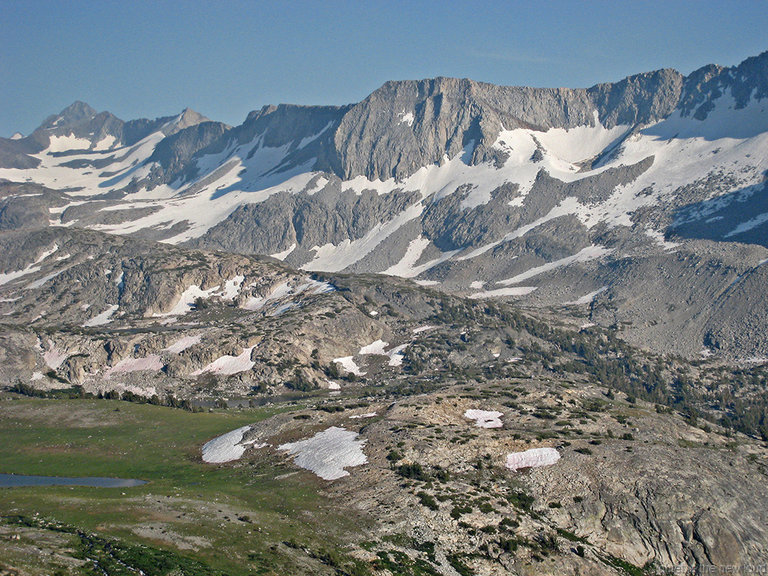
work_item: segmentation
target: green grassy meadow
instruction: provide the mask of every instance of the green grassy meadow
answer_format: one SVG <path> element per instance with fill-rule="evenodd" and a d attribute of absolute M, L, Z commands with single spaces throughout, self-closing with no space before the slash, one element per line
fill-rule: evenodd
<path fill-rule="evenodd" d="M 269 449 L 246 461 L 222 465 L 205 464 L 200 457 L 200 446 L 215 436 L 268 417 L 281 409 L 272 407 L 198 413 L 150 405 L 106 400 L 60 400 L 25 398 L 7 394 L 0 403 L 0 473 L 64 476 L 99 476 L 143 479 L 147 485 L 128 488 L 36 487 L 0 489 L 0 516 L 40 517 L 123 542 L 143 544 L 178 552 L 229 574 L 279 574 L 292 569 L 290 556 L 283 553 L 284 541 L 318 550 L 343 544 L 345 534 L 355 530 L 355 519 L 346 514 L 341 518 L 321 492 L 322 482 L 304 471 L 288 475 L 296 469 Z"/>

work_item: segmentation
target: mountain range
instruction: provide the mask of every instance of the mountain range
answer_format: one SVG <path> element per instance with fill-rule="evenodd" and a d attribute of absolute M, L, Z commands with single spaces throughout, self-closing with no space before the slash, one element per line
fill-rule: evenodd
<path fill-rule="evenodd" d="M 241 125 L 232 127 L 187 109 L 177 116 L 125 121 L 79 101 L 47 119 L 28 137 L 0 138 L 0 231 L 55 226 L 82 228 L 197 248 L 273 256 L 294 268 L 309 271 L 382 274 L 411 279 L 418 284 L 476 299 L 513 298 L 522 307 L 557 310 L 618 331 L 629 342 L 657 352 L 748 361 L 768 356 L 765 302 L 767 247 L 768 51 L 734 67 L 706 66 L 686 76 L 668 68 L 585 89 L 506 87 L 453 78 L 388 82 L 357 104 L 342 106 L 266 106 L 249 114 Z M 0 261 L 0 274 L 13 273 L 15 263 Z"/>

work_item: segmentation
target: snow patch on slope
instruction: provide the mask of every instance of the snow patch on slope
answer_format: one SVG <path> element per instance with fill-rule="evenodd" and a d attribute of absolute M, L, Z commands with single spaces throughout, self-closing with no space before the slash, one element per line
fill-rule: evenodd
<path fill-rule="evenodd" d="M 511 453 L 507 455 L 505 466 L 511 470 L 516 471 L 525 468 L 532 468 L 553 465 L 560 459 L 560 455 L 556 449 L 552 448 L 535 448 L 521 452 Z"/>
<path fill-rule="evenodd" d="M 511 278 L 499 281 L 496 283 L 504 286 L 516 284 L 546 272 L 578 262 L 586 262 L 600 258 L 613 251 L 601 246 L 597 246 L 593 245 L 582 249 L 578 253 L 528 270 Z"/>
<path fill-rule="evenodd" d="M 305 296 L 310 295 L 317 295 L 324 294 L 336 291 L 336 287 L 327 282 L 317 280 L 310 278 L 306 278 L 303 283 L 297 285 L 293 285 L 287 281 L 283 282 L 272 289 L 265 297 L 259 296 L 251 296 L 241 307 L 248 310 L 255 311 L 264 309 L 265 307 L 276 306 L 269 315 L 276 316 L 290 309 L 300 306 L 300 299 Z"/>
<path fill-rule="evenodd" d="M 503 425 L 501 418 L 504 413 L 496 411 L 490 411 L 475 409 L 469 409 L 464 412 L 464 417 L 468 419 L 475 420 L 477 427 L 486 428 L 501 428 Z"/>
<path fill-rule="evenodd" d="M 365 375 L 365 372 L 362 372 L 360 368 L 354 361 L 352 356 L 345 357 L 340 357 L 332 360 L 334 362 L 339 364 L 349 373 L 355 374 L 357 376 L 361 376 Z"/>
<path fill-rule="evenodd" d="M 31 264 L 30 264 L 21 270 L 5 273 L 0 273 L 0 286 L 17 279 L 41 270 L 41 266 L 37 266 L 40 264 L 46 259 L 58 250 L 58 245 L 54 243 L 50 249 L 43 251 L 39 257 Z"/>
<path fill-rule="evenodd" d="M 50 143 L 47 149 L 48 154 L 74 150 L 88 150 L 92 144 L 88 139 L 82 138 L 78 138 L 72 134 L 62 136 L 50 135 Z"/>
<path fill-rule="evenodd" d="M 296 465 L 312 472 L 324 480 L 335 480 L 350 474 L 345 468 L 354 467 L 366 464 L 368 460 L 362 449 L 367 440 L 359 440 L 356 432 L 336 427 L 331 427 L 306 440 L 280 445 L 277 450 L 287 451 L 289 455 L 295 456 L 294 461 Z"/>
<path fill-rule="evenodd" d="M 423 205 L 418 203 L 410 206 L 391 220 L 373 227 L 363 238 L 353 241 L 346 239 L 337 246 L 329 243 L 322 246 L 316 246 L 312 248 L 315 252 L 314 259 L 300 267 L 305 270 L 316 271 L 338 272 L 360 261 L 397 230 L 410 221 L 420 216 L 423 211 Z"/>
<path fill-rule="evenodd" d="M 244 349 L 240 355 L 236 356 L 225 355 L 218 358 L 201 369 L 192 372 L 191 376 L 197 376 L 206 373 L 211 373 L 223 375 L 230 375 L 250 370 L 256 364 L 251 359 L 251 354 L 255 346 Z"/>
<path fill-rule="evenodd" d="M 178 354 L 194 345 L 198 344 L 201 340 L 202 336 L 200 335 L 196 335 L 192 336 L 187 336 L 183 337 L 175 342 L 163 350 L 174 354 Z"/>
<path fill-rule="evenodd" d="M 244 426 L 222 435 L 206 443 L 202 449 L 202 460 L 208 463 L 224 463 L 240 459 L 247 448 L 247 444 L 242 444 L 243 435 L 250 430 L 252 426 Z"/>
<path fill-rule="evenodd" d="M 119 306 L 117 305 L 112 305 L 106 310 L 94 317 L 90 319 L 83 324 L 83 327 L 91 327 L 103 325 L 109 323 L 114 313 L 118 310 Z"/>
<path fill-rule="evenodd" d="M 52 341 L 49 338 L 48 343 L 48 349 L 43 354 L 44 361 L 49 369 L 56 370 L 65 361 L 68 356 L 66 352 L 58 350 Z"/>
<path fill-rule="evenodd" d="M 275 253 L 270 255 L 272 257 L 282 261 L 292 252 L 297 247 L 297 243 L 293 243 L 289 248 L 284 251 Z"/>
<path fill-rule="evenodd" d="M 203 290 L 197 285 L 192 285 L 184 290 L 176 304 L 169 311 L 156 313 L 152 316 L 158 317 L 182 315 L 191 310 L 194 306 L 195 301 L 199 298 L 208 299 L 219 289 L 219 285 L 207 290 Z"/>
<path fill-rule="evenodd" d="M 361 347 L 358 354 L 361 355 L 386 355 L 385 350 L 388 344 L 388 343 L 379 339 L 368 345 Z"/>
<path fill-rule="evenodd" d="M 524 296 L 531 293 L 537 289 L 537 287 L 521 286 L 511 287 L 478 292 L 469 295 L 469 298 L 474 299 L 479 299 L 509 296 Z"/>
<path fill-rule="evenodd" d="M 397 115 L 400 118 L 399 123 L 406 123 L 410 128 L 413 124 L 415 119 L 413 112 L 407 112 L 407 114 L 403 108 L 403 111 Z"/>
<path fill-rule="evenodd" d="M 105 373 L 105 378 L 109 378 L 115 374 L 121 374 L 142 371 L 161 371 L 164 365 L 159 355 L 151 355 L 141 358 L 126 358 L 120 361 Z"/>
<path fill-rule="evenodd" d="M 410 242 L 402 259 L 396 264 L 381 272 L 382 274 L 406 278 L 413 278 L 448 260 L 462 250 L 456 250 L 444 252 L 437 258 L 420 265 L 415 264 L 421 257 L 425 249 L 430 245 L 431 241 L 423 236 L 420 236 Z"/>
<path fill-rule="evenodd" d="M 585 305 L 590 303 L 600 294 L 607 290 L 609 286 L 604 286 L 581 297 L 574 301 L 566 302 L 563 304 L 568 305 Z"/>

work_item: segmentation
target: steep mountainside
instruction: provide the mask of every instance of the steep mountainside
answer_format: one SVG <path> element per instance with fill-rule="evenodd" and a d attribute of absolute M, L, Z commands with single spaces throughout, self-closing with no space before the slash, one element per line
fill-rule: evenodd
<path fill-rule="evenodd" d="M 768 357 L 768 341 L 760 309 L 750 304 L 763 299 L 762 266 L 766 260 L 768 112 L 768 52 L 730 68 L 711 65 L 684 76 L 673 70 L 660 70 L 585 89 L 541 89 L 497 86 L 452 78 L 389 82 L 358 104 L 341 107 L 269 106 L 251 113 L 242 125 L 230 128 L 188 110 L 176 117 L 126 122 L 77 102 L 25 138 L 0 140 L 0 177 L 12 183 L 1 186 L 0 222 L 3 228 L 47 225 L 71 226 L 237 253 L 271 255 L 306 271 L 384 273 L 474 298 L 516 298 L 524 306 L 565 308 L 604 326 L 620 329 L 627 339 L 642 346 L 692 356 L 702 354 L 744 359 Z"/>

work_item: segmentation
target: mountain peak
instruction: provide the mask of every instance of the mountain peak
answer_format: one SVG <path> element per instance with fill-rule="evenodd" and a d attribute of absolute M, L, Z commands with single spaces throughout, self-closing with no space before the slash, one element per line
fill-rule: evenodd
<path fill-rule="evenodd" d="M 75 101 L 60 112 L 59 116 L 64 120 L 71 122 L 76 122 L 89 119 L 96 115 L 97 111 L 85 102 L 79 101 Z"/>
<path fill-rule="evenodd" d="M 72 127 L 92 118 L 97 114 L 96 110 L 86 103 L 81 101 L 76 101 L 71 104 L 62 110 L 58 115 L 49 116 L 38 129 L 51 129 Z"/>
<path fill-rule="evenodd" d="M 206 122 L 210 122 L 210 119 L 188 107 L 186 107 L 181 113 L 170 121 L 163 130 L 167 136 L 174 134 L 184 129 Z"/>
<path fill-rule="evenodd" d="M 186 107 L 182 112 L 177 121 L 177 125 L 181 128 L 192 126 L 203 122 L 210 121 L 208 118 L 188 107 Z"/>

